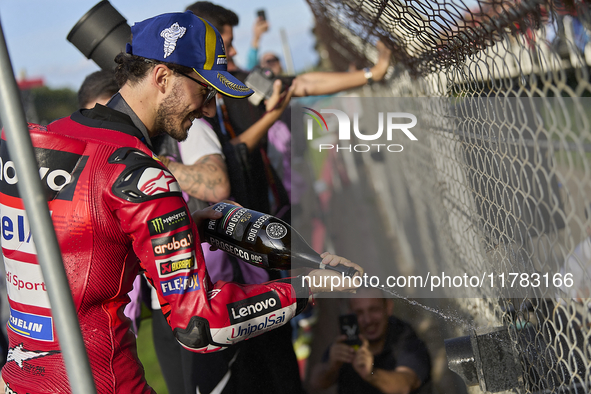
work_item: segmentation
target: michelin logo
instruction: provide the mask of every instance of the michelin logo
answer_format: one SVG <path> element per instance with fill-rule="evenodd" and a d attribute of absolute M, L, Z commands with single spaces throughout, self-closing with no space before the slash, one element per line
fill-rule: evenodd
<path fill-rule="evenodd" d="M 11 308 L 10 311 L 10 315 L 8 323 L 8 327 L 14 332 L 25 337 L 37 340 L 46 341 L 54 341 L 53 332 L 52 318 L 47 316 L 41 316 L 17 311 Z"/>

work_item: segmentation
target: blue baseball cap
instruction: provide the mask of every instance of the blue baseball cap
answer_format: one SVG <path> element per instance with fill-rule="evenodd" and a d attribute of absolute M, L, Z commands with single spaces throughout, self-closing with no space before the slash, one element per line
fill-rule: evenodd
<path fill-rule="evenodd" d="M 126 53 L 158 61 L 171 63 L 191 68 L 218 91 L 224 95 L 237 98 L 245 98 L 255 93 L 227 71 L 227 59 L 222 38 L 217 29 L 204 19 L 196 16 L 190 10 L 183 13 L 166 13 L 134 24 L 131 29 L 132 33 L 132 44 L 127 43 Z"/>

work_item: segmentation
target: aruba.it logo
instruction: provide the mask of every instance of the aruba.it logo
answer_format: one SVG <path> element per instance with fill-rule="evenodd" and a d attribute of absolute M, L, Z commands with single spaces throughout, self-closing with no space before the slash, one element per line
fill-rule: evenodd
<path fill-rule="evenodd" d="M 351 141 L 351 122 L 349 117 L 345 112 L 334 109 L 321 109 L 320 112 L 308 107 L 302 107 L 305 109 L 304 114 L 309 116 L 306 127 L 308 140 L 314 140 L 313 134 L 314 122 L 326 133 L 330 133 L 327 122 L 322 114 L 332 114 L 336 116 L 338 123 L 338 141 Z M 385 114 L 386 124 L 385 128 L 387 141 L 393 141 L 394 131 L 401 131 L 412 141 L 418 140 L 409 129 L 413 127 L 417 124 L 417 120 L 416 116 L 410 113 L 396 112 L 389 112 Z M 319 151 L 332 149 L 341 150 L 360 152 L 365 152 L 375 149 L 380 152 L 380 147 L 384 147 L 390 152 L 399 152 L 403 150 L 402 144 L 360 144 L 343 146 L 330 144 L 319 144 Z M 374 141 L 382 137 L 384 130 L 384 112 L 378 113 L 378 130 L 373 134 L 365 134 L 360 131 L 359 124 L 359 114 L 355 112 L 353 122 L 353 133 L 359 140 L 366 141 Z M 400 123 L 402 119 L 410 119 L 410 122 Z"/>

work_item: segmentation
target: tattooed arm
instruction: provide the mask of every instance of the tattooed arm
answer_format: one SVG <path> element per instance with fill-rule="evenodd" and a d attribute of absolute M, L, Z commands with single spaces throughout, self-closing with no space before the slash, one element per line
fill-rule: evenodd
<path fill-rule="evenodd" d="M 163 162 L 175 176 L 182 190 L 193 197 L 210 202 L 218 202 L 228 198 L 230 194 L 230 185 L 228 177 L 226 164 L 224 158 L 218 154 L 211 154 L 202 157 L 191 165 L 186 165 L 169 160 L 165 158 L 161 158 Z"/>

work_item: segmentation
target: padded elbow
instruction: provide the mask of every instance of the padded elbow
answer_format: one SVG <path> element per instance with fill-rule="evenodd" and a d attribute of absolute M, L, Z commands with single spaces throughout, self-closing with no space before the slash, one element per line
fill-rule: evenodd
<path fill-rule="evenodd" d="M 209 328 L 209 324 L 207 320 L 201 317 L 194 316 L 190 319 L 189 323 L 185 329 L 175 328 L 174 330 L 174 334 L 177 340 L 184 346 L 188 348 L 197 349 L 204 348 L 213 343 Z"/>

